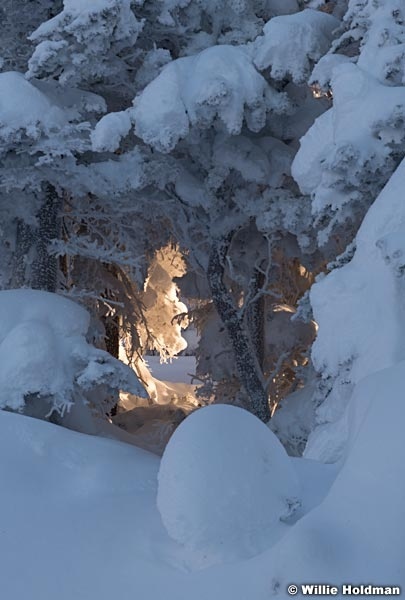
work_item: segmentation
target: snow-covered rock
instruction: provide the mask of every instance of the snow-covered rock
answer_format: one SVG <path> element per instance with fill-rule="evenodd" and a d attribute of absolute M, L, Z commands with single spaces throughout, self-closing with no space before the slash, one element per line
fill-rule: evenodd
<path fill-rule="evenodd" d="M 254 555 L 266 547 L 266 541 L 280 519 L 288 519 L 299 505 L 300 489 L 294 470 L 284 449 L 273 433 L 253 415 L 242 409 L 227 405 L 213 405 L 192 413 L 179 427 L 172 436 L 162 458 L 159 476 L 157 503 L 164 524 L 170 536 L 181 544 L 207 555 L 215 562 Z"/>

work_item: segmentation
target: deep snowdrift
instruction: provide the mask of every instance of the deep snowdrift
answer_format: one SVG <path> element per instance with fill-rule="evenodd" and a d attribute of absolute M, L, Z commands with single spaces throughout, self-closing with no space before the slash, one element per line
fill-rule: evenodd
<path fill-rule="evenodd" d="M 311 435 L 305 454 L 308 458 L 333 461 L 341 456 L 347 437 L 347 419 L 344 414 L 345 406 L 350 400 L 353 386 L 366 376 L 405 359 L 404 331 L 405 327 L 403 267 L 405 263 L 404 243 L 405 227 L 405 205 L 403 199 L 405 160 L 400 165 L 368 212 L 356 236 L 356 250 L 352 260 L 342 268 L 333 271 L 313 286 L 311 290 L 311 301 L 315 319 L 319 326 L 317 338 L 313 346 L 312 357 L 317 370 L 323 373 L 324 378 L 336 379 L 331 393 L 318 412 L 320 425 Z M 385 395 L 380 402 L 385 403 Z"/>
<path fill-rule="evenodd" d="M 271 597 L 287 598 L 286 585 L 292 583 L 328 581 L 337 585 L 347 582 L 405 586 L 405 541 L 403 535 L 405 523 L 405 481 L 402 462 L 405 452 L 403 387 L 405 364 L 401 364 L 376 374 L 359 384 L 351 404 L 351 434 L 347 459 L 326 498 L 322 501 L 335 474 L 334 467 L 302 459 L 292 459 L 303 486 L 304 509 L 295 525 L 283 523 L 272 548 L 251 559 L 201 570 L 201 558 L 170 540 L 163 527 L 156 506 L 158 459 L 143 451 L 121 443 L 79 434 L 36 420 L 0 411 L 0 533 L 0 551 L 2 576 L 2 595 L 9 600 L 73 600 L 108 600 L 112 598 L 152 600 L 207 600 L 214 597 L 223 600 L 267 600 Z"/>

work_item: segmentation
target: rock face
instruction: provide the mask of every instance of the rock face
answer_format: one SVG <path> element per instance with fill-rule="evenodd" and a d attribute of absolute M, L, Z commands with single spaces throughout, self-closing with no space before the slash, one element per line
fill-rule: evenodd
<path fill-rule="evenodd" d="M 245 410 L 230 405 L 213 405 L 193 412 L 178 428 L 172 436 L 163 455 L 159 472 L 157 504 L 164 524 L 169 534 L 174 540 L 219 562 L 256 554 L 265 547 L 279 521 L 288 518 L 299 504 L 299 486 L 289 458 L 278 439 L 261 421 Z"/>

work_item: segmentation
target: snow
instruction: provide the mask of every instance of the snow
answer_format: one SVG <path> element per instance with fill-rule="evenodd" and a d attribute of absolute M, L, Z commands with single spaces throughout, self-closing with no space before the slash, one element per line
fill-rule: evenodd
<path fill-rule="evenodd" d="M 41 128 L 49 133 L 54 127 L 61 127 L 67 123 L 67 117 L 59 107 L 53 105 L 45 95 L 31 83 L 27 81 L 21 73 L 13 72 L 0 73 L 0 137 L 7 138 L 20 129 L 25 129 L 28 135 L 35 138 L 39 137 Z"/>
<path fill-rule="evenodd" d="M 285 448 L 290 456 L 302 456 L 308 436 L 315 426 L 315 408 L 313 400 L 314 391 L 314 384 L 308 384 L 302 389 L 300 389 L 290 394 L 282 400 L 267 426 L 274 432 Z"/>
<path fill-rule="evenodd" d="M 76 258 L 72 276 L 88 283 L 100 262 L 124 265 L 123 276 L 135 265 L 148 280 L 136 299 L 145 308 L 155 346 L 168 358 L 186 347 L 176 315 L 186 311 L 169 270 L 150 272 L 153 251 L 173 228 L 191 265 L 204 267 L 211 236 L 240 228 L 230 247 L 226 284 L 235 297 L 246 298 L 244 282 L 264 261 L 253 220 L 272 246 L 296 254 L 295 245 L 315 251 L 312 234 L 318 233 L 319 251 L 313 254 L 314 270 L 327 261 L 334 248 L 351 240 L 370 205 L 349 255 L 336 261 L 341 266 L 318 278 L 309 295 L 319 331 L 311 355 L 319 377 L 284 400 L 268 428 L 245 410 L 219 404 L 196 410 L 195 387 L 182 371 L 186 361 L 173 362 L 171 378 L 151 360 L 154 378 L 139 371 L 154 405 L 146 406 L 145 392 L 132 370 L 88 342 L 93 337 L 88 312 L 61 296 L 27 289 L 0 291 L 0 409 L 0 559 L 4 600 L 102 600 L 138 598 L 145 600 L 264 600 L 287 597 L 287 585 L 293 582 L 405 585 L 404 383 L 405 379 L 405 161 L 396 168 L 405 152 L 405 33 L 403 0 L 257 0 L 164 0 L 156 3 L 139 0 L 64 0 L 62 11 L 37 29 L 30 39 L 36 45 L 26 78 L 19 72 L 0 73 L 0 131 L 3 165 L 2 273 L 16 264 L 28 278 L 32 255 L 14 244 L 42 242 L 41 187 L 53 185 L 61 194 L 66 212 L 64 235 L 72 245 L 53 246 Z M 200 369 L 232 379 L 234 363 L 211 311 L 203 324 Z M 302 343 L 305 353 L 315 330 L 289 324 L 288 308 L 268 327 L 267 348 L 278 360 Z M 12 44 L 3 43 L 4 64 L 24 69 L 28 17 L 11 24 Z M 122 237 L 118 217 L 137 212 L 147 225 L 164 216 L 170 228 L 154 228 Z M 114 109 L 94 129 L 90 139 L 96 152 L 115 152 L 124 137 L 133 150 L 105 158 L 87 153 L 94 114 L 103 112 Z M 120 406 L 130 409 L 111 422 L 104 417 L 122 389 L 132 392 Z M 86 219 L 94 232 L 73 240 Z M 3 16 L 18 12 L 17 2 L 6 1 Z M 280 444 L 298 456 L 308 435 L 304 458 L 290 458 Z M 313 99 L 307 81 L 329 97 Z M 161 452 L 167 443 L 162 461 L 134 445 Z M 20 236 L 21 218 L 35 233 Z M 45 13 L 53 2 L 38 0 L 38 12 Z M 106 233 L 112 249 L 92 239 Z M 139 332 L 141 348 L 150 344 L 144 332 Z M 61 427 L 25 415 L 54 419 Z M 302 135 L 301 146 L 291 167 L 298 137 Z M 66 427 L 104 436 L 78 434 Z M 230 399 L 234 400 L 233 388 L 225 382 Z M 340 22 L 322 10 L 342 15 Z M 290 173 L 306 197 L 300 197 Z M 309 229 L 311 202 L 314 228 Z"/>
<path fill-rule="evenodd" d="M 269 564 L 262 563 L 271 559 L 267 553 L 253 561 L 245 561 L 201 570 L 201 556 L 184 549 L 169 538 L 161 522 L 156 506 L 157 480 L 159 461 L 155 456 L 127 444 L 76 433 L 35 419 L 0 411 L 0 455 L 8 458 L 0 461 L 0 477 L 2 484 L 0 499 L 0 513 L 8 517 L 1 520 L 0 552 L 3 572 L 2 593 L 7 600 L 20 600 L 29 594 L 30 600 L 72 600 L 109 600 L 116 597 L 125 600 L 140 597 L 144 600 L 154 600 L 165 597 L 169 600 L 203 600 L 220 595 L 225 600 L 268 600 Z M 331 469 L 305 461 L 301 476 L 313 486 L 314 477 L 320 481 L 319 492 L 325 494 L 333 477 Z M 321 500 L 307 489 L 308 510 Z M 281 524 L 276 538 L 288 531 L 291 525 Z"/>
<path fill-rule="evenodd" d="M 168 362 L 162 362 L 159 356 L 145 356 L 146 363 L 150 371 L 154 378 L 165 382 L 180 383 L 184 383 L 189 384 L 193 383 L 193 376 L 196 372 L 196 360 L 194 356 L 184 356 L 176 357 Z"/>
<path fill-rule="evenodd" d="M 30 40 L 37 44 L 28 64 L 28 77 L 43 77 L 53 73 L 62 85 L 74 84 L 80 86 L 84 81 L 114 74 L 120 67 L 119 61 L 114 60 L 113 50 L 119 51 L 134 44 L 143 26 L 143 21 L 138 21 L 131 9 L 130 0 L 98 0 L 90 2 L 84 2 L 80 0 L 65 0 L 63 10 L 54 17 L 44 22 L 29 36 Z"/>
<path fill-rule="evenodd" d="M 35 404 L 43 404 L 43 415 L 54 410 L 63 415 L 80 396 L 80 390 L 84 393 L 105 384 L 112 389 L 126 387 L 128 391 L 144 396 L 145 392 L 132 371 L 107 353 L 88 344 L 85 338 L 89 328 L 90 317 L 86 310 L 70 301 L 55 294 L 33 290 L 19 290 L 0 291 L 0 313 L 2 317 L 0 324 L 0 406 L 22 411 L 26 406 L 29 395 L 38 395 Z"/>
<path fill-rule="evenodd" d="M 296 522 L 282 523 L 266 549 L 253 558 L 207 566 L 198 552 L 185 548 L 170 539 L 162 525 L 156 505 L 159 458 L 126 444 L 84 435 L 33 419 L 0 411 L 0 478 L 2 482 L 0 501 L 1 526 L 0 551 L 3 572 L 2 593 L 7 600 L 20 600 L 29 594 L 30 600 L 93 600 L 130 599 L 205 600 L 219 597 L 223 600 L 267 600 L 272 597 L 288 599 L 286 588 L 289 583 L 328 582 L 338 585 L 347 582 L 405 586 L 404 560 L 405 490 L 402 465 L 405 443 L 402 431 L 404 418 L 403 387 L 405 364 L 400 363 L 369 378 L 357 386 L 351 407 L 351 432 L 347 456 L 338 476 L 336 467 L 298 458 L 291 460 L 301 482 L 303 507 L 295 516 Z M 237 484 L 244 488 L 243 470 Z"/>
<path fill-rule="evenodd" d="M 111 113 L 105 116 L 92 133 L 91 138 L 93 150 L 101 152 L 104 151 L 114 151 L 119 145 L 121 139 L 127 135 L 131 129 L 132 125 L 130 118 L 127 112 L 123 111 L 119 113 Z"/>
<path fill-rule="evenodd" d="M 405 358 L 404 330 L 405 324 L 404 307 L 402 297 L 402 272 L 403 232 L 405 228 L 405 214 L 403 202 L 403 188 L 405 176 L 405 162 L 402 162 L 367 214 L 356 237 L 356 250 L 352 260 L 341 268 L 333 271 L 314 285 L 311 291 L 311 300 L 315 319 L 319 326 L 318 335 L 312 350 L 312 358 L 317 369 L 322 370 L 325 376 L 340 377 L 319 413 L 321 427 L 314 431 L 309 441 L 305 456 L 324 460 L 336 459 L 343 451 L 347 434 L 347 426 L 342 415 L 354 384 L 370 374 L 390 366 Z M 342 365 L 348 365 L 342 375 Z"/>
<path fill-rule="evenodd" d="M 263 30 L 264 35 L 255 41 L 255 56 L 254 63 L 259 70 L 270 68 L 271 76 L 275 79 L 281 80 L 290 75 L 295 83 L 302 83 L 306 81 L 313 65 L 329 48 L 331 44 L 333 31 L 339 26 L 339 21 L 332 16 L 309 8 L 291 15 L 272 18 L 265 26 Z"/>
<path fill-rule="evenodd" d="M 389 85 L 403 85 L 405 81 L 403 62 L 405 47 L 404 7 L 402 0 L 381 0 L 377 3 L 367 2 L 359 9 L 358 3 L 351 0 L 345 20 L 350 24 L 350 29 L 342 35 L 343 39 L 351 34 L 356 36 L 357 32 L 367 29 L 366 35 L 362 37 L 358 65 L 363 69 L 374 75 L 381 81 Z"/>
<path fill-rule="evenodd" d="M 157 78 L 148 85 L 135 99 L 132 113 L 136 134 L 147 143 L 164 152 L 170 152 L 180 139 L 187 135 L 191 126 L 198 125 L 208 128 L 217 116 L 229 134 L 234 135 L 240 134 L 244 120 L 251 131 L 258 131 L 264 126 L 267 111 L 285 112 L 287 105 L 285 96 L 274 91 L 254 68 L 248 51 L 242 47 L 223 45 L 209 48 L 194 56 L 178 59 L 166 66 Z"/>
<path fill-rule="evenodd" d="M 360 189 L 366 196 L 368 189 L 372 195 L 384 174 L 388 177 L 392 168 L 390 157 L 394 148 L 402 144 L 402 132 L 397 126 L 405 116 L 405 87 L 389 87 L 380 83 L 376 78 L 352 63 L 338 61 L 333 68 L 331 79 L 331 85 L 333 93 L 333 107 L 319 117 L 300 141 L 301 145 L 292 164 L 292 175 L 299 185 L 302 192 L 312 196 L 312 207 L 314 215 L 327 214 L 329 217 L 341 209 L 352 200 L 358 198 L 359 180 L 363 184 Z"/>
<path fill-rule="evenodd" d="M 213 405 L 193 412 L 175 431 L 168 444 L 163 455 L 159 472 L 157 504 L 164 524 L 169 534 L 173 539 L 191 549 L 196 550 L 213 562 L 221 562 L 257 554 L 267 545 L 280 520 L 289 518 L 300 504 L 300 492 L 297 479 L 285 450 L 272 432 L 255 417 L 243 409 L 226 405 Z"/>
<path fill-rule="evenodd" d="M 405 523 L 405 483 L 402 466 L 402 457 L 405 450 L 405 441 L 402 432 L 402 423 L 404 416 L 403 389 L 405 364 L 401 362 L 390 368 L 378 372 L 365 379 L 357 386 L 349 409 L 350 441 L 345 462 L 329 493 L 320 505 L 298 522 L 273 550 L 272 573 L 282 590 L 290 582 L 312 581 L 372 583 L 382 585 L 405 585 L 405 572 L 403 568 L 405 556 L 405 546 L 403 534 Z M 288 573 L 284 566 L 288 562 Z"/>
<path fill-rule="evenodd" d="M 401 280 L 396 278 L 396 274 L 384 260 L 385 253 L 381 251 L 381 240 L 386 239 L 389 234 L 395 234 L 394 240 L 398 240 L 397 232 L 405 227 L 405 214 L 403 202 L 403 184 L 405 176 L 405 162 L 402 162 L 367 214 L 356 237 L 356 251 L 352 260 L 342 268 L 334 271 L 313 286 L 311 293 L 311 301 L 314 311 L 314 317 L 319 326 L 318 336 L 313 347 L 313 358 L 317 367 L 326 366 L 331 374 L 338 372 L 339 365 L 351 358 L 355 359 L 351 371 L 351 378 L 356 383 L 362 378 L 378 370 L 389 366 L 403 358 L 404 345 L 401 341 L 403 324 L 402 305 L 399 298 Z M 338 330 L 339 336 L 334 335 Z"/>

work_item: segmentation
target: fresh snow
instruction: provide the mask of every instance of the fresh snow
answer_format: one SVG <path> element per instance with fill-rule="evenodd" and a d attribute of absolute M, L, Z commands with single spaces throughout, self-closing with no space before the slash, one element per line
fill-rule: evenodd
<path fill-rule="evenodd" d="M 289 584 L 405 586 L 404 382 L 405 378 L 405 15 L 404 0 L 107 0 L 3 0 L 4 39 L 0 41 L 0 216 L 0 550 L 1 600 L 264 600 L 288 598 Z M 267 425 L 236 405 L 245 401 L 238 374 L 245 373 L 244 388 L 253 399 L 246 362 L 252 353 L 252 373 L 267 384 L 276 412 Z M 96 346 L 102 333 L 97 306 L 111 302 L 110 313 L 120 324 L 127 365 Z M 198 335 L 197 360 L 186 356 L 163 367 L 155 357 L 141 359 L 146 348 L 169 360 L 187 349 L 181 330 L 189 324 Z M 28 286 L 62 290 L 92 307 L 96 315 L 60 295 L 33 290 Z M 252 335 L 261 321 L 264 360 L 257 360 L 260 336 Z M 264 320 L 255 309 L 264 279 Z M 64 270 L 54 278 L 58 256 L 67 256 Z M 213 277 L 213 250 L 221 260 Z M 234 306 L 231 320 L 221 306 Z M 213 288 L 222 279 L 221 295 Z"/>
<path fill-rule="evenodd" d="M 111 598 L 153 600 L 164 597 L 168 600 L 203 600 L 220 596 L 224 600 L 268 600 L 271 584 L 273 556 L 269 550 L 253 559 L 204 568 L 204 556 L 174 542 L 165 531 L 156 506 L 157 482 L 159 459 L 153 455 L 130 445 L 77 433 L 31 418 L 0 411 L 0 453 L 4 458 L 0 463 L 0 479 L 2 483 L 0 494 L 0 548 L 2 579 L 2 595 L 9 600 L 21 600 L 29 595 L 30 600 L 111 600 Z M 331 466 L 294 459 L 293 464 L 301 481 L 304 510 L 310 510 L 321 501 L 336 474 Z M 279 523 L 273 542 L 295 528 L 293 524 Z M 237 463 L 233 474 L 237 478 Z"/>
<path fill-rule="evenodd" d="M 352 260 L 340 269 L 336 269 L 316 283 L 311 290 L 311 301 L 319 330 L 311 353 L 315 366 L 331 377 L 337 377 L 343 364 L 347 366 L 344 375 L 337 380 L 330 395 L 318 411 L 319 426 L 310 437 L 305 456 L 325 460 L 336 460 L 343 450 L 348 429 L 343 414 L 354 384 L 371 374 L 405 359 L 405 346 L 403 332 L 405 321 L 403 297 L 403 274 L 401 258 L 403 251 L 403 233 L 405 229 L 405 213 L 403 199 L 403 184 L 405 176 L 405 162 L 402 162 L 367 214 L 356 237 L 356 250 Z M 386 400 L 385 394 L 381 401 L 383 407 Z"/>
<path fill-rule="evenodd" d="M 292 465 L 282 445 L 273 433 L 255 417 L 243 409 L 226 405 L 212 405 L 194 412 L 175 430 L 164 452 L 159 472 L 157 504 L 164 524 L 171 537 L 188 548 L 196 550 L 209 562 L 219 562 L 259 554 L 280 530 L 280 520 L 285 520 L 292 516 L 301 503 L 298 481 Z"/>
<path fill-rule="evenodd" d="M 54 410 L 62 415 L 78 402 L 88 403 L 88 393 L 96 389 L 102 405 L 103 385 L 110 389 L 122 389 L 145 397 L 145 392 L 132 370 L 106 352 L 91 346 L 86 340 L 90 322 L 90 316 L 86 310 L 69 300 L 55 294 L 34 290 L 19 289 L 0 292 L 0 313 L 2 317 L 0 321 L 0 407 L 21 410 L 26 406 L 28 397 L 37 407 L 42 406 L 42 417 Z"/>
<path fill-rule="evenodd" d="M 0 462 L 2 487 L 0 495 L 1 524 L 0 549 L 3 577 L 2 592 L 7 600 L 21 600 L 29 592 L 30 599 L 91 600 L 132 599 L 205 600 L 219 597 L 225 600 L 288 598 L 287 584 L 314 581 L 372 583 L 382 585 L 405 585 L 403 525 L 405 521 L 405 485 L 399 477 L 405 447 L 402 432 L 404 411 L 402 390 L 405 366 L 401 364 L 376 374 L 358 386 L 352 404 L 351 431 L 347 457 L 334 483 L 336 467 L 302 459 L 290 459 L 301 481 L 303 509 L 297 521 L 278 525 L 282 530 L 263 552 L 254 557 L 204 568 L 201 554 L 172 541 L 165 531 L 156 506 L 158 458 L 126 444 L 84 435 L 33 419 L 0 411 L 0 452 L 5 459 Z M 239 483 L 237 455 L 232 469 L 237 485 L 245 486 L 242 471 Z M 378 442 L 384 423 L 391 431 L 382 444 Z M 230 512 L 239 507 L 237 498 L 227 506 Z"/>
<path fill-rule="evenodd" d="M 175 147 L 179 140 L 187 135 L 191 127 L 197 125 L 208 128 L 217 117 L 222 122 L 227 132 L 233 135 L 239 134 L 245 121 L 251 131 L 257 132 L 264 126 L 267 111 L 272 110 L 280 114 L 287 110 L 288 104 L 285 95 L 277 92 L 270 87 L 254 66 L 249 52 L 246 48 L 226 45 L 209 48 L 194 56 L 177 59 L 163 68 L 162 72 L 135 98 L 133 108 L 129 110 L 130 118 L 135 124 L 135 133 L 146 142 L 162 152 L 169 152 Z M 93 135 L 93 142 L 97 148 L 101 140 L 107 139 L 111 121 L 108 115 L 99 122 Z M 128 115 L 121 112 L 118 118 L 122 121 L 118 129 L 127 132 Z M 118 146 L 119 139 L 115 138 L 115 146 L 111 141 L 108 147 L 111 151 Z"/>
<path fill-rule="evenodd" d="M 333 95 L 333 106 L 319 117 L 300 140 L 300 148 L 293 161 L 291 171 L 302 192 L 312 196 L 312 211 L 316 219 L 318 240 L 321 246 L 327 243 L 331 231 L 336 223 L 354 219 L 355 207 L 370 203 L 370 197 L 378 192 L 378 181 L 386 182 L 395 166 L 392 156 L 394 149 L 403 147 L 403 134 L 398 125 L 405 117 L 405 87 L 384 85 L 373 76 L 356 65 L 346 61 L 333 61 L 330 84 Z"/>
<path fill-rule="evenodd" d="M 333 31 L 339 26 L 339 21 L 332 16 L 325 13 L 310 9 L 286 16 L 273 17 L 263 28 L 263 36 L 258 38 L 255 43 L 256 56 L 254 62 L 259 71 L 269 68 L 273 78 L 280 80 L 290 75 L 295 83 L 305 82 L 311 71 L 311 67 L 329 48 L 331 44 Z"/>
<path fill-rule="evenodd" d="M 42 129 L 48 132 L 53 128 L 65 126 L 67 117 L 60 107 L 52 105 L 47 96 L 31 83 L 25 79 L 21 73 L 13 72 L 0 73 L 0 137 L 7 139 L 15 132 L 21 129 L 25 129 L 28 136 L 38 138 Z"/>

